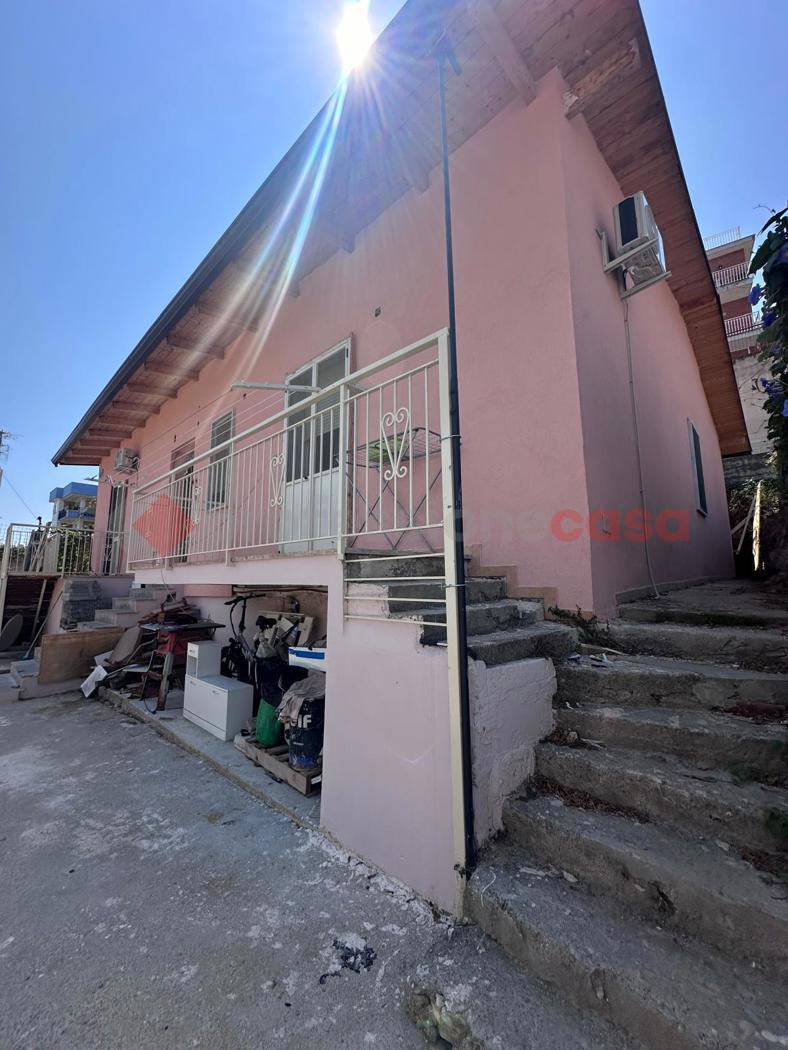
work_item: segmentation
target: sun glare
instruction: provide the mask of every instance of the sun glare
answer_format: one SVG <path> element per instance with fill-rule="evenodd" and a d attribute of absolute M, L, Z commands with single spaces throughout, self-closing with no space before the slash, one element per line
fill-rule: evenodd
<path fill-rule="evenodd" d="M 337 31 L 337 38 L 345 77 L 363 63 L 373 42 L 373 37 L 368 15 L 369 0 L 350 0 L 345 3 L 343 15 Z"/>

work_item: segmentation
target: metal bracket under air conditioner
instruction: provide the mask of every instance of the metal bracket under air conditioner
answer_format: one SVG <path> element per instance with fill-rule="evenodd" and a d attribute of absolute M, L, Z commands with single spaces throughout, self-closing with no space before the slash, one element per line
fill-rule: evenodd
<path fill-rule="evenodd" d="M 650 248 L 659 249 L 659 238 L 653 238 L 633 248 L 617 257 L 610 257 L 607 235 L 605 231 L 597 231 L 601 241 L 603 268 L 605 273 L 618 272 L 620 296 L 623 301 L 634 295 L 672 276 L 671 271 L 666 270 L 648 280 L 627 288 L 626 281 L 627 263 L 634 259 Z"/>

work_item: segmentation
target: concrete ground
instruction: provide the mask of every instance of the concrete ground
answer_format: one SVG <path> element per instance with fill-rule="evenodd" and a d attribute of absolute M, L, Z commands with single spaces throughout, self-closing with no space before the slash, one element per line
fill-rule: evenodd
<path fill-rule="evenodd" d="M 100 704 L 72 695 L 0 707 L 0 794 L 3 892 L 0 896 L 0 1048 L 73 1048 L 233 1048 L 424 1047 L 424 1041 L 402 1007 L 406 981 L 429 950 L 448 941 L 450 926 L 400 887 L 357 864 L 319 837 L 259 803 L 199 761 L 139 724 Z"/>

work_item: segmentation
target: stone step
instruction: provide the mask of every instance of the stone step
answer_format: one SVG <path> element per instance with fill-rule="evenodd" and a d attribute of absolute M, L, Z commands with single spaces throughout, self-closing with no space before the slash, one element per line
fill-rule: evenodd
<path fill-rule="evenodd" d="M 675 623 L 705 626 L 779 627 L 788 626 L 788 610 L 775 608 L 751 609 L 693 608 L 672 600 L 669 596 L 658 600 L 641 601 L 622 604 L 618 609 L 619 618 L 628 621 L 644 623 Z"/>
<path fill-rule="evenodd" d="M 383 578 L 444 576 L 444 560 L 442 555 L 412 556 L 397 554 L 386 556 L 377 553 L 373 556 L 353 553 L 346 556 L 345 563 L 345 574 L 347 579 L 374 579 Z"/>
<path fill-rule="evenodd" d="M 611 747 L 651 752 L 659 751 L 677 755 L 702 767 L 713 766 L 729 770 L 740 779 L 765 781 L 775 783 L 788 781 L 788 732 L 784 724 L 757 724 L 750 719 L 713 712 L 664 708 L 638 708 L 587 706 L 557 707 L 555 711 L 556 725 L 566 731 L 575 731 L 584 739 L 601 742 Z"/>
<path fill-rule="evenodd" d="M 509 799 L 504 806 L 504 825 L 512 839 L 540 863 L 551 865 L 577 878 L 591 892 L 614 898 L 660 926 L 694 936 L 732 955 L 784 965 L 788 957 L 788 896 L 784 890 L 730 850 L 726 851 L 716 844 L 688 840 L 656 826 L 611 813 L 568 806 L 556 797 L 544 796 L 531 799 Z"/>
<path fill-rule="evenodd" d="M 706 663 L 684 661 L 661 657 L 613 657 L 603 666 L 596 665 L 589 656 L 583 656 L 580 660 L 567 662 L 558 669 L 559 695 L 563 701 L 587 704 L 596 703 L 617 706 L 661 706 L 679 708 L 729 708 L 740 704 L 759 703 L 788 705 L 788 675 L 766 673 Z"/>
<path fill-rule="evenodd" d="M 5 702 L 17 702 L 20 698 L 20 686 L 18 680 L 10 673 L 0 673 L 0 703 Z"/>
<path fill-rule="evenodd" d="M 135 613 L 139 616 L 145 615 L 151 612 L 158 610 L 165 598 L 158 599 L 154 598 L 120 598 L 116 597 L 112 599 L 112 611 L 119 612 L 130 612 Z"/>
<path fill-rule="evenodd" d="M 788 671 L 788 630 L 727 627 L 705 627 L 671 623 L 657 624 L 644 624 L 612 619 L 605 627 L 606 644 L 625 652 L 739 666 L 755 670 L 781 673 Z"/>
<path fill-rule="evenodd" d="M 517 847 L 497 845 L 477 867 L 466 891 L 466 903 L 470 916 L 528 972 L 554 987 L 575 1006 L 611 1020 L 652 1050 L 762 1050 L 781 1045 L 788 1032 L 788 1014 L 781 986 L 749 965 L 719 955 L 716 951 L 669 931 L 650 927 L 621 913 L 620 904 L 588 895 L 561 875 L 542 873 Z"/>
<path fill-rule="evenodd" d="M 557 989 L 550 988 L 535 978 L 524 974 L 490 938 L 481 935 L 476 926 L 455 926 L 448 948 L 445 938 L 440 938 L 424 953 L 419 955 L 419 964 L 413 968 L 405 990 L 405 1007 L 426 1041 L 423 1045 L 464 1048 L 468 1050 L 639 1050 L 626 1035 L 601 1018 L 574 1011 Z"/>
<path fill-rule="evenodd" d="M 513 629 L 469 636 L 467 642 L 469 656 L 490 666 L 535 657 L 550 657 L 556 661 L 561 661 L 576 650 L 578 645 L 577 632 L 572 628 L 552 622 L 545 622 Z"/>
<path fill-rule="evenodd" d="M 443 600 L 445 596 L 445 588 L 442 581 L 406 582 L 386 583 L 389 599 L 390 612 L 407 612 L 417 607 L 417 601 Z M 478 577 L 466 579 L 466 596 L 469 605 L 498 601 L 506 599 L 506 580 L 502 577 Z"/>
<path fill-rule="evenodd" d="M 141 614 L 134 612 L 122 612 L 111 609 L 97 609 L 95 613 L 95 618 L 94 623 L 100 624 L 106 627 L 110 625 L 128 627 L 137 625 Z"/>
<path fill-rule="evenodd" d="M 544 611 L 541 603 L 506 599 L 502 601 L 469 604 L 466 610 L 468 635 L 481 635 L 542 622 L 544 618 Z M 422 618 L 425 624 L 436 621 L 445 621 L 445 607 L 442 605 L 422 608 L 414 607 L 403 612 L 394 613 L 394 617 Z M 425 627 L 424 635 L 426 641 L 431 642 L 446 639 L 446 627 Z"/>
<path fill-rule="evenodd" d="M 788 791 L 759 784 L 736 782 L 731 774 L 720 770 L 704 770 L 673 757 L 610 749 L 574 748 L 542 743 L 536 750 L 536 771 L 540 776 L 566 790 L 582 793 L 616 808 L 713 841 L 723 841 L 741 849 L 776 854 L 788 847 Z"/>

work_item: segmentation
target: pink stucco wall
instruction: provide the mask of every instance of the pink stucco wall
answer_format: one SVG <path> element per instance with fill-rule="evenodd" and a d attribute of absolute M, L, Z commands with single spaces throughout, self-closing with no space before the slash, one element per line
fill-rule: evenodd
<path fill-rule="evenodd" d="M 626 529 L 627 515 L 639 513 L 640 499 L 624 325 L 624 307 L 612 276 L 603 274 L 598 229 L 612 235 L 612 208 L 623 196 L 582 118 L 561 124 L 564 187 L 571 272 L 572 306 L 592 537 L 591 548 L 595 610 L 607 614 L 614 611 L 616 594 L 649 584 L 640 528 Z M 628 299 L 629 322 L 646 506 L 656 525 L 648 546 L 657 582 L 670 582 L 733 573 L 725 487 L 718 440 L 685 324 L 669 285 L 663 282 Z M 688 429 L 690 419 L 700 435 L 709 512 L 705 518 L 697 512 Z"/>

